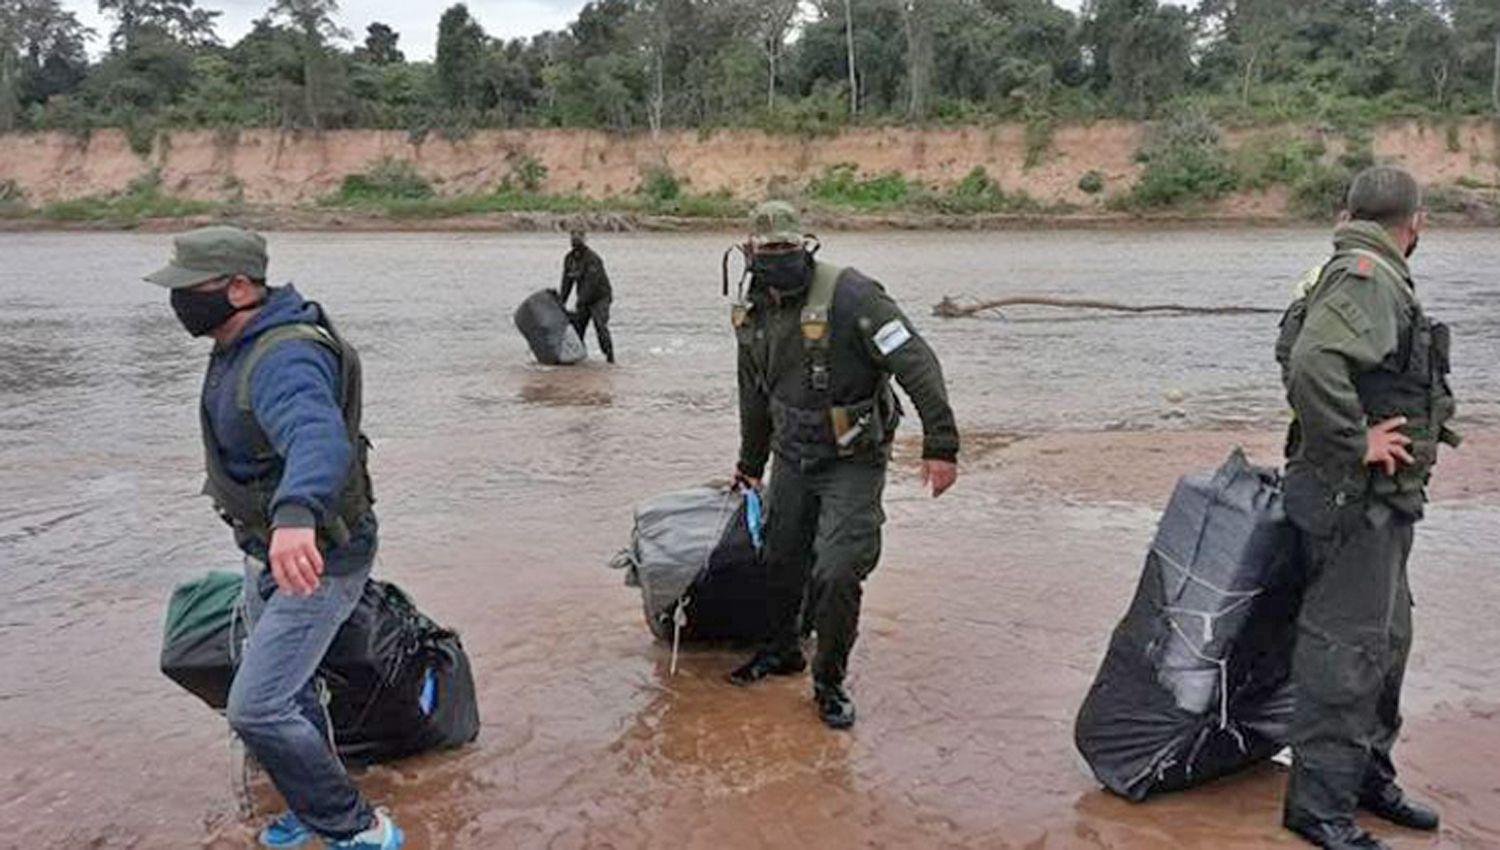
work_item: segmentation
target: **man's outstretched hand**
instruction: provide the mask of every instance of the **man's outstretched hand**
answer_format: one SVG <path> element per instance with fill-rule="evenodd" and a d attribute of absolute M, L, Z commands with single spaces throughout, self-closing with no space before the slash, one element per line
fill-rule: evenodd
<path fill-rule="evenodd" d="M 296 595 L 310 595 L 318 589 L 324 566 L 323 558 L 317 546 L 316 528 L 282 527 L 273 530 L 268 554 L 269 565 L 279 590 Z"/>
<path fill-rule="evenodd" d="M 930 488 L 933 497 L 938 498 L 954 485 L 958 476 L 958 468 L 956 463 L 947 461 L 929 459 L 922 462 L 922 482 L 924 486 Z"/>

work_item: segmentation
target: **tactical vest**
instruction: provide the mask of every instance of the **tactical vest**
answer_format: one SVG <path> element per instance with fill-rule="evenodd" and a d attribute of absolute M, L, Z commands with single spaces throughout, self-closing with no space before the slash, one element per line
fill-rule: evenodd
<path fill-rule="evenodd" d="M 1407 308 L 1407 330 L 1394 353 L 1375 369 L 1356 376 L 1353 381 L 1368 422 L 1372 424 L 1403 415 L 1408 423 L 1400 430 L 1413 441 L 1408 450 L 1414 459 L 1391 476 L 1372 470 L 1371 491 L 1375 496 L 1422 499 L 1436 461 L 1439 442 L 1456 447 L 1461 441 L 1459 435 L 1446 426 L 1457 408 L 1449 384 L 1451 338 L 1447 325 L 1429 319 L 1412 293 L 1403 288 L 1401 299 Z M 1323 290 L 1323 283 L 1333 271 L 1346 271 L 1351 264 L 1367 258 L 1396 278 L 1403 278 L 1391 263 L 1373 252 L 1356 249 L 1337 253 L 1322 269 L 1314 285 L 1290 306 L 1283 318 L 1275 353 L 1285 379 L 1289 374 L 1291 351 L 1301 333 L 1308 310 Z M 1288 434 L 1287 457 L 1294 457 L 1301 448 L 1300 426 L 1294 421 Z M 1327 470 L 1326 480 L 1337 480 L 1337 470 Z M 1372 280 L 1371 285 L 1386 285 Z"/>
<path fill-rule="evenodd" d="M 250 380 L 256 366 L 276 345 L 295 340 L 309 340 L 323 345 L 335 354 L 340 365 L 340 404 L 354 456 L 335 512 L 322 520 L 318 530 L 322 542 L 337 547 L 349 542 L 350 529 L 370 511 L 374 501 L 367 465 L 370 443 L 361 430 L 362 400 L 362 374 L 359 356 L 324 317 L 321 324 L 300 323 L 277 326 L 259 335 L 241 363 L 236 380 L 235 405 L 252 440 L 255 459 L 270 470 L 266 475 L 242 483 L 229 475 L 222 462 L 222 448 L 213 432 L 206 408 L 200 406 L 207 472 L 203 493 L 211 498 L 221 517 L 234 528 L 238 541 L 252 540 L 269 547 L 271 501 L 282 478 L 284 464 L 253 414 Z"/>
<path fill-rule="evenodd" d="M 770 363 L 756 363 L 757 378 L 769 400 L 774 441 L 777 451 L 809 467 L 825 461 L 886 450 L 900 417 L 899 405 L 890 386 L 889 374 L 882 372 L 878 378 L 876 392 L 870 397 L 850 404 L 834 405 L 832 394 L 832 334 L 831 313 L 839 279 L 846 269 L 817 261 L 799 319 L 806 384 L 820 402 L 814 407 L 798 407 L 775 395 Z M 732 309 L 732 319 L 740 345 L 754 353 L 754 328 L 750 318 L 750 304 L 736 304 Z"/>

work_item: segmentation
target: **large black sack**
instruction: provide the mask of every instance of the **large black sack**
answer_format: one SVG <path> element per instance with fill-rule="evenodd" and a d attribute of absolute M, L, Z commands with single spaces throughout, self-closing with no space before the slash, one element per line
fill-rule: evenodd
<path fill-rule="evenodd" d="M 767 575 L 760 548 L 756 546 L 751 533 L 748 500 L 742 499 L 703 570 L 698 574 L 686 594 L 685 612 L 686 616 L 685 637 L 695 640 L 761 641 L 769 632 Z"/>
<path fill-rule="evenodd" d="M 1296 532 L 1284 515 L 1279 476 L 1275 470 L 1251 466 L 1238 448 L 1215 473 L 1188 476 L 1180 480 L 1161 522 L 1130 609 L 1114 632 L 1104 661 L 1077 718 L 1075 742 L 1101 784 L 1135 802 L 1152 794 L 1195 786 L 1270 758 L 1285 745 L 1294 704 L 1289 672 L 1301 586 Z"/>
<path fill-rule="evenodd" d="M 456 633 L 442 628 L 417 610 L 406 595 L 392 583 L 368 581 L 355 611 L 341 628 L 318 671 L 330 688 L 329 710 L 340 755 L 348 761 L 370 763 L 463 744 L 475 739 L 479 726 L 476 695 L 469 662 Z M 166 622 L 161 658 L 162 672 L 217 711 L 225 708 L 240 648 L 248 630 L 241 597 L 242 577 L 231 573 L 209 573 L 205 578 L 183 584 L 174 591 Z"/>
<path fill-rule="evenodd" d="M 475 688 L 469 662 L 456 632 L 441 627 L 417 610 L 405 593 L 393 584 L 372 580 L 367 583 L 359 604 L 336 636 L 321 668 L 332 696 L 329 706 L 339 753 L 346 760 L 366 763 L 384 761 L 436 749 L 456 747 L 476 739 L 480 726 Z"/>
<path fill-rule="evenodd" d="M 571 365 L 583 361 L 587 355 L 586 348 L 572 324 L 558 294 L 550 289 L 543 289 L 528 297 L 517 309 L 514 315 L 515 324 L 527 341 L 536 359 L 544 365 Z"/>
<path fill-rule="evenodd" d="M 610 564 L 626 571 L 626 585 L 641 588 L 646 621 L 653 634 L 662 639 L 760 641 L 769 633 L 768 600 L 765 566 L 751 532 L 751 498 L 747 493 L 725 487 L 705 486 L 667 493 L 637 505 L 631 543 Z M 680 617 L 681 633 L 676 632 Z"/>

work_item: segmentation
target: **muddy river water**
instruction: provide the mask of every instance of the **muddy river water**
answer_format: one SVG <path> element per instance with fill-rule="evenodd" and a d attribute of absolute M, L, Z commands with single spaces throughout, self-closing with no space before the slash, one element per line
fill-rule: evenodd
<path fill-rule="evenodd" d="M 829 234 L 827 254 L 884 280 L 942 356 L 966 444 L 963 478 L 947 498 L 926 499 L 914 473 L 915 419 L 905 426 L 888 495 L 887 556 L 870 581 L 851 683 L 862 717 L 852 734 L 827 732 L 812 713 L 803 680 L 735 690 L 721 679 L 739 655 L 722 649 L 688 651 L 675 678 L 641 622 L 639 599 L 604 562 L 627 541 L 634 501 L 727 473 L 737 446 L 732 345 L 717 270 L 728 235 L 598 236 L 616 286 L 615 335 L 622 366 L 535 367 L 509 317 L 528 292 L 556 282 L 566 240 L 553 235 L 273 234 L 271 275 L 326 303 L 366 358 L 366 410 L 383 536 L 378 574 L 400 582 L 433 617 L 462 631 L 479 687 L 484 731 L 473 747 L 364 771 L 362 786 L 397 813 L 415 848 L 1294 847 L 1278 828 L 1283 772 L 1270 765 L 1195 791 L 1133 806 L 1100 792 L 1071 747 L 1072 719 L 1134 585 L 1157 514 L 1178 474 L 1215 465 L 1237 442 L 1272 463 L 1286 417 L 1271 356 L 1275 316 L 1139 317 L 1017 309 L 1001 320 L 936 320 L 927 314 L 939 297 L 1032 294 L 1281 307 L 1292 279 L 1327 252 L 1321 231 L 1180 231 L 1145 233 Z M 225 723 L 156 671 L 161 619 L 171 587 L 208 569 L 237 567 L 229 536 L 198 493 L 201 463 L 195 404 L 207 347 L 181 333 L 160 291 L 137 280 L 167 256 L 168 239 L 150 234 L 0 234 L 0 848 L 250 848 L 254 828 L 236 817 Z M 1452 323 L 1466 449 L 1444 456 L 1430 519 L 1421 527 L 1412 568 L 1418 631 L 1406 692 L 1408 722 L 1398 757 L 1410 789 L 1442 806 L 1446 828 L 1436 837 L 1385 830 L 1398 847 L 1500 848 L 1500 237 L 1477 231 L 1431 233 L 1417 262 L 1430 312 Z"/>

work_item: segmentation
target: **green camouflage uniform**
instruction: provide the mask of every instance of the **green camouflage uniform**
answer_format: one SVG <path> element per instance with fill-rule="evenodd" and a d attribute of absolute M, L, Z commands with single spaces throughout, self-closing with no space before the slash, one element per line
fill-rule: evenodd
<path fill-rule="evenodd" d="M 1277 352 L 1295 419 L 1288 445 L 1286 503 L 1289 516 L 1302 531 L 1307 580 L 1292 668 L 1299 699 L 1291 733 L 1295 759 L 1284 811 L 1288 826 L 1351 818 L 1357 805 L 1395 780 L 1390 752 L 1401 724 L 1399 698 L 1411 637 L 1411 599 L 1406 572 L 1415 522 L 1421 518 L 1439 441 L 1457 445 L 1458 437 L 1445 427 L 1456 407 L 1447 383 L 1448 336 L 1446 327 L 1429 321 L 1419 304 L 1405 257 L 1381 226 L 1358 220 L 1336 230 L 1334 255 L 1307 296 L 1288 312 Z M 1391 475 L 1364 463 L 1368 427 L 1395 416 L 1405 416 L 1414 461 Z"/>

